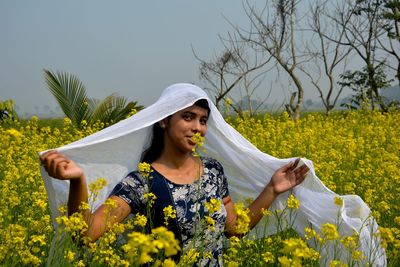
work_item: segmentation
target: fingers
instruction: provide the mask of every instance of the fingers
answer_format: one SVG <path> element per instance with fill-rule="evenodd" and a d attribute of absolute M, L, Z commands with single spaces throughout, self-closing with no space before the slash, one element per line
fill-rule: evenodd
<path fill-rule="evenodd" d="M 285 172 L 290 171 L 295 169 L 300 161 L 300 158 L 298 158 L 294 161 L 290 162 L 287 164 L 281 167 L 281 169 Z"/>
<path fill-rule="evenodd" d="M 71 161 L 62 154 L 55 150 L 53 150 L 47 152 L 40 157 L 41 162 L 46 171 L 48 172 L 50 176 L 61 179 L 65 179 L 65 177 L 63 177 L 63 172 L 66 166 L 66 165 Z"/>
<path fill-rule="evenodd" d="M 306 177 L 309 170 L 308 166 L 304 164 L 305 165 L 303 165 L 294 171 L 296 179 L 296 185 L 300 184 L 305 178 Z"/>

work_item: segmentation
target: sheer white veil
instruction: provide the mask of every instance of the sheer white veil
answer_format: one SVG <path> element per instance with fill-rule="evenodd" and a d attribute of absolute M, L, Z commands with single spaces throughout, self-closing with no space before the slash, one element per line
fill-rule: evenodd
<path fill-rule="evenodd" d="M 218 160 L 223 165 L 232 198 L 236 201 L 240 199 L 255 198 L 263 189 L 276 169 L 294 159 L 279 159 L 262 152 L 248 141 L 225 121 L 220 113 L 204 91 L 200 88 L 191 84 L 180 83 L 167 87 L 155 103 L 131 117 L 82 139 L 64 146 L 57 149 L 82 167 L 87 178 L 88 184 L 101 177 L 106 178 L 108 183 L 96 202 L 91 204 L 96 208 L 107 198 L 113 188 L 124 176 L 137 167 L 143 151 L 150 145 L 153 124 L 178 111 L 192 105 L 199 99 L 204 99 L 208 100 L 211 112 L 208 122 L 208 129 L 205 140 L 205 154 Z M 350 236 L 357 232 L 360 238 L 361 244 L 359 249 L 366 257 L 375 259 L 374 266 L 386 266 L 386 255 L 379 242 L 379 238 L 374 235 L 378 227 L 375 221 L 370 215 L 370 210 L 360 197 L 353 195 L 346 195 L 340 196 L 344 201 L 344 205 L 340 207 L 334 203 L 334 197 L 339 196 L 327 188 L 316 175 L 311 161 L 303 158 L 301 162 L 307 165 L 310 169 L 305 181 L 293 189 L 292 193 L 299 199 L 300 203 L 293 227 L 300 235 L 304 236 L 304 227 L 311 227 L 319 232 L 323 223 L 336 223 L 340 220 L 339 234 Z M 69 186 L 67 181 L 62 181 L 50 178 L 42 166 L 41 171 L 47 192 L 51 209 L 53 222 L 56 228 L 55 218 L 59 215 L 58 207 L 67 203 Z M 288 193 L 279 196 L 270 209 L 283 209 Z M 333 252 L 328 245 L 322 253 L 324 260 L 332 259 Z M 268 230 L 268 234 L 272 233 L 277 230 L 272 225 Z"/>

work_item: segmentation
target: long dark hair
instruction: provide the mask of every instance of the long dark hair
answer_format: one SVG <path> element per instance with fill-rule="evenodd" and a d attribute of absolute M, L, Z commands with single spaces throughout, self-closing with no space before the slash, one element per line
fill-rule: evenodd
<path fill-rule="evenodd" d="M 159 158 L 164 148 L 164 130 L 158 122 L 153 125 L 152 134 L 152 139 L 150 147 L 144 151 L 141 158 L 141 162 L 145 162 L 150 164 Z M 206 99 L 200 99 L 194 103 L 194 105 L 205 109 L 208 111 L 208 117 L 210 114 L 210 110 L 208 102 Z M 172 115 L 166 118 L 168 119 L 169 121 Z"/>

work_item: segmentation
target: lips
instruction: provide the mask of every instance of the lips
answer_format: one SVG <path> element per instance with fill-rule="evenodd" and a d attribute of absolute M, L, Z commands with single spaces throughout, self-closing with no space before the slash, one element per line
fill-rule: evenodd
<path fill-rule="evenodd" d="M 192 145 L 196 145 L 196 141 L 195 143 L 192 138 L 194 136 L 187 136 L 189 144 Z"/>

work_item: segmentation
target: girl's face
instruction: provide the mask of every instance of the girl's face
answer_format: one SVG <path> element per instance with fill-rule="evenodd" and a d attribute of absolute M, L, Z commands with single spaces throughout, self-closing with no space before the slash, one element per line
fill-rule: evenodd
<path fill-rule="evenodd" d="M 205 136 L 207 129 L 208 111 L 205 109 L 194 105 L 187 108 L 179 111 L 174 114 L 169 119 L 164 119 L 161 123 L 165 123 L 165 132 L 164 136 L 165 144 L 169 143 L 176 148 L 184 153 L 191 152 L 196 145 L 192 138 L 196 133 L 200 133 L 201 136 Z"/>

